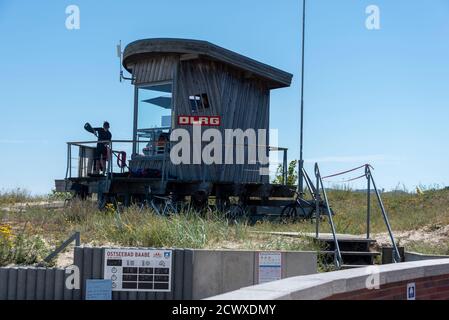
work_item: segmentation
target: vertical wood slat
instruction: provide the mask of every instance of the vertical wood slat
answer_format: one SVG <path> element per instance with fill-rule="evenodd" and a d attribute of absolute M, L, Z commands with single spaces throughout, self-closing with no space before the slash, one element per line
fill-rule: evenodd
<path fill-rule="evenodd" d="M 75 247 L 74 252 L 74 265 L 78 267 L 79 271 L 80 279 L 80 286 L 82 285 L 83 267 L 83 248 L 81 247 Z M 81 288 L 79 289 L 74 290 L 73 295 L 73 299 L 76 300 L 81 300 L 82 298 L 82 293 Z"/>
<path fill-rule="evenodd" d="M 54 292 L 55 286 L 55 269 L 47 269 L 46 271 L 45 284 L 45 288 L 44 299 L 47 300 L 54 300 L 55 296 Z"/>
<path fill-rule="evenodd" d="M 10 268 L 8 274 L 8 292 L 7 299 L 10 300 L 16 300 L 17 286 L 17 280 L 18 272 L 18 268 Z"/>
<path fill-rule="evenodd" d="M 54 300 L 63 300 L 64 298 L 64 285 L 65 271 L 62 269 L 60 269 L 54 268 L 55 277 L 54 286 L 54 290 L 55 294 L 54 296 Z"/>
<path fill-rule="evenodd" d="M 191 300 L 192 298 L 193 280 L 193 258 L 194 251 L 189 249 L 185 250 L 184 251 L 184 256 L 183 267 L 184 271 L 183 280 L 183 294 L 182 299 L 185 300 Z"/>
<path fill-rule="evenodd" d="M 25 299 L 30 300 L 60 300 L 85 299 L 80 294 L 81 290 L 70 290 L 66 288 L 66 282 L 67 278 L 71 273 L 66 274 L 65 269 L 53 268 L 49 269 L 43 268 L 0 268 L 0 299 L 21 300 Z M 185 297 L 191 299 L 192 281 L 192 267 L 193 251 L 188 249 L 186 255 L 184 249 L 172 249 L 172 280 L 170 292 L 113 292 L 116 299 L 131 300 L 171 300 L 175 299 L 179 300 Z M 78 248 L 77 246 L 75 256 L 75 265 L 81 266 L 81 283 L 84 287 L 87 279 L 103 279 L 104 257 L 104 248 Z M 190 277 L 185 278 L 184 274 Z"/>
<path fill-rule="evenodd" d="M 69 278 L 72 274 L 73 273 L 68 273 L 67 274 L 66 269 L 64 269 L 64 275 L 63 279 L 64 283 L 63 284 L 64 288 L 63 291 L 63 299 L 66 300 L 73 300 L 73 296 L 74 290 L 72 289 L 68 289 L 66 285 L 67 280 L 68 282 L 68 276 Z"/>
<path fill-rule="evenodd" d="M 174 114 L 175 118 L 180 115 L 191 114 L 189 99 L 190 95 L 207 92 L 210 103 L 210 109 L 201 111 L 201 115 L 218 115 L 222 117 L 221 129 L 223 134 L 225 129 L 240 129 L 245 130 L 249 128 L 260 129 L 268 129 L 269 119 L 268 109 L 269 105 L 269 88 L 258 80 L 245 78 L 242 74 L 228 67 L 212 61 L 200 60 L 182 61 L 176 78 L 174 99 L 176 108 Z M 267 177 L 261 177 L 258 172 L 260 164 L 228 165 L 214 165 L 210 166 L 190 165 L 176 165 L 176 171 L 179 179 L 181 171 L 183 175 L 182 180 L 194 180 L 198 181 L 202 179 L 204 169 L 206 180 L 217 180 L 240 183 L 267 181 Z M 192 128 L 182 126 L 191 133 Z M 249 149 L 245 147 L 246 155 Z"/>
<path fill-rule="evenodd" d="M 112 291 L 112 300 L 120 300 L 120 292 L 114 291 Z"/>
<path fill-rule="evenodd" d="M 173 78 L 173 72 L 176 67 L 179 58 L 175 55 L 165 55 L 145 59 L 137 62 L 133 69 L 133 74 L 136 80 L 134 84 L 143 84 L 153 82 L 172 80 Z"/>
<path fill-rule="evenodd" d="M 174 81 L 173 89 L 174 105 L 173 115 L 175 123 L 177 115 L 186 114 L 191 114 L 189 99 L 189 95 L 206 92 L 211 102 L 211 109 L 203 110 L 202 114 L 209 115 L 221 115 L 223 122 L 223 127 L 231 129 L 240 128 L 244 130 L 248 128 L 261 129 L 268 129 L 269 123 L 269 102 L 270 88 L 268 82 L 258 79 L 248 77 L 242 72 L 220 62 L 202 59 L 179 62 L 179 55 L 169 54 L 161 54 L 146 58 L 136 62 L 133 66 L 133 74 L 136 79 L 136 84 L 170 80 Z M 245 183 L 258 182 L 268 182 L 268 177 L 259 175 L 260 164 L 232 165 L 214 165 L 210 166 L 190 165 L 180 165 L 174 166 L 169 164 L 167 169 L 180 178 L 186 180 L 201 180 L 204 174 L 205 180 L 225 180 L 229 182 Z"/>
<path fill-rule="evenodd" d="M 118 291 L 118 300 L 128 300 L 128 296 L 129 292 L 124 291 L 120 291 L 119 293 Z"/>
<path fill-rule="evenodd" d="M 16 300 L 25 300 L 26 294 L 26 282 L 27 270 L 24 268 L 18 268 L 17 280 L 17 284 L 16 291 L 17 289 L 16 296 Z"/>
<path fill-rule="evenodd" d="M 26 276 L 26 295 L 25 299 L 28 300 L 35 300 L 36 298 L 36 293 L 37 275 L 37 271 L 39 271 L 35 268 L 28 268 L 26 271 L 27 275 Z"/>
<path fill-rule="evenodd" d="M 144 299 L 149 300 L 156 300 L 156 293 L 152 292 L 146 292 L 146 298 Z"/>
<path fill-rule="evenodd" d="M 44 300 L 45 298 L 45 285 L 47 269 L 45 268 L 37 268 L 36 290 L 35 300 Z"/>
<path fill-rule="evenodd" d="M 146 293 L 144 292 L 137 292 L 137 300 L 146 300 Z"/>
<path fill-rule="evenodd" d="M 173 249 L 174 256 L 171 258 L 173 259 L 172 264 L 172 281 L 171 288 L 172 290 L 166 299 L 170 300 L 182 300 L 183 274 L 183 265 L 184 251 L 181 249 Z"/>
<path fill-rule="evenodd" d="M 81 280 L 82 278 L 81 289 L 81 300 L 85 300 L 86 281 L 87 279 L 91 279 L 92 275 L 92 266 L 93 252 L 94 248 L 90 248 L 84 247 L 83 250 L 83 270 Z"/>
<path fill-rule="evenodd" d="M 137 292 L 131 291 L 133 292 L 129 292 L 128 295 L 127 300 L 137 300 Z"/>
<path fill-rule="evenodd" d="M 8 296 L 8 269 L 6 268 L 0 268 L 0 300 L 6 300 Z"/>
<path fill-rule="evenodd" d="M 102 260 L 103 262 L 103 250 L 100 248 L 95 248 L 93 249 L 92 258 L 92 275 L 91 279 L 102 279 L 103 277 L 103 273 L 102 269 L 103 265 Z"/>
<path fill-rule="evenodd" d="M 0 269 L 0 277 L 1 283 L 0 300 L 8 299 L 9 300 L 49 300 L 62 299 L 65 285 L 64 278 L 64 269 L 53 268 L 49 269 L 43 268 L 25 267 L 27 268 L 8 268 Z"/>

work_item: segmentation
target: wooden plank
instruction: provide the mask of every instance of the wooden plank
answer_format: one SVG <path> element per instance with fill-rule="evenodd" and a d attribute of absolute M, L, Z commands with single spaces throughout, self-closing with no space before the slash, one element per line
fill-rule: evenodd
<path fill-rule="evenodd" d="M 17 282 L 18 272 L 18 268 L 9 268 L 8 271 L 8 284 L 7 289 L 8 287 L 7 295 L 7 299 L 10 300 L 16 300 L 17 296 Z"/>
<path fill-rule="evenodd" d="M 26 291 L 27 273 L 27 269 L 25 268 L 20 268 L 18 269 L 17 280 L 17 286 L 16 299 L 19 300 L 25 300 L 26 296 Z"/>
<path fill-rule="evenodd" d="M 0 268 L 0 300 L 6 300 L 8 295 L 8 269 L 6 268 Z"/>
<path fill-rule="evenodd" d="M 36 300 L 44 300 L 45 296 L 45 284 L 46 272 L 46 268 L 38 268 L 37 270 L 36 289 L 36 297 L 35 295 Z"/>
<path fill-rule="evenodd" d="M 93 257 L 93 248 L 89 248 L 85 247 L 83 249 L 83 266 L 82 273 L 80 270 L 81 276 L 81 299 L 85 301 L 86 280 L 91 279 L 92 279 L 92 269 L 93 263 L 92 265 Z"/>
<path fill-rule="evenodd" d="M 103 263 L 103 253 L 101 248 L 94 248 L 92 254 L 92 279 L 102 279 L 103 277 L 103 267 L 102 269 Z"/>
<path fill-rule="evenodd" d="M 276 68 L 215 45 L 211 43 L 204 41 L 180 39 L 146 39 L 136 41 L 130 44 L 125 48 L 123 64 L 128 71 L 132 72 L 130 66 L 134 64 L 136 60 L 145 59 L 149 57 L 169 55 L 175 53 L 179 56 L 186 54 L 196 54 L 222 63 L 230 66 L 235 69 L 240 70 L 245 74 L 252 73 L 261 80 L 265 82 L 271 89 L 290 86 L 292 78 L 291 74 Z"/>
<path fill-rule="evenodd" d="M 47 269 L 46 271 L 45 284 L 45 290 L 44 299 L 47 300 L 54 300 L 55 294 L 54 290 L 55 288 L 55 269 L 51 268 L 53 269 Z"/>
<path fill-rule="evenodd" d="M 174 254 L 173 270 L 172 289 L 173 295 L 172 299 L 177 300 L 181 300 L 183 297 L 183 290 L 184 264 L 183 266 L 184 258 L 184 250 L 181 249 L 177 249 L 172 251 L 176 254 Z"/>
<path fill-rule="evenodd" d="M 74 265 L 78 267 L 79 269 L 80 281 L 80 285 L 82 285 L 83 265 L 83 256 L 84 252 L 82 247 L 75 247 L 74 250 Z M 76 300 L 81 300 L 83 299 L 82 294 L 81 288 L 79 289 L 74 290 L 73 295 L 73 299 Z"/>
<path fill-rule="evenodd" d="M 28 268 L 26 271 L 26 295 L 25 299 L 28 300 L 35 300 L 36 298 L 36 293 L 37 273 L 37 269 L 33 268 Z"/>
<path fill-rule="evenodd" d="M 64 268 L 64 277 L 63 275 L 64 282 L 63 287 L 64 285 L 63 292 L 63 299 L 66 300 L 73 300 L 73 296 L 74 290 L 70 289 L 67 288 L 66 284 L 68 277 L 69 277 L 73 274 L 71 273 L 66 273 L 66 271 Z"/>
<path fill-rule="evenodd" d="M 64 299 L 65 277 L 65 270 L 55 268 L 55 273 L 54 290 L 55 294 L 54 296 L 54 300 L 62 300 Z"/>
<path fill-rule="evenodd" d="M 184 271 L 183 280 L 183 294 L 182 299 L 185 300 L 190 300 L 192 299 L 193 283 L 193 259 L 194 251 L 189 249 L 185 249 L 187 250 L 184 250 L 184 256 L 183 267 Z"/>

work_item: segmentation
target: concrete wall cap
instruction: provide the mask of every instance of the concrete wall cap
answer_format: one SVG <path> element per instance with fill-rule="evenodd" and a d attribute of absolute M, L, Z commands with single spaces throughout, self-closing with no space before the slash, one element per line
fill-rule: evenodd
<path fill-rule="evenodd" d="M 243 296 L 238 292 L 242 290 L 246 292 L 257 292 L 259 297 L 262 292 L 270 293 L 268 299 L 273 296 L 272 292 L 276 292 L 283 296 L 288 295 L 292 298 L 297 299 L 321 299 L 326 298 L 335 294 L 347 291 L 355 291 L 365 288 L 367 278 L 374 270 L 380 273 L 381 284 L 391 283 L 435 275 L 439 275 L 443 272 L 449 274 L 449 259 L 442 259 L 438 260 L 426 260 L 376 266 L 372 266 L 348 270 L 337 271 L 313 275 L 293 277 L 245 288 L 224 294 L 208 298 L 212 300 L 229 300 L 238 299 Z"/>

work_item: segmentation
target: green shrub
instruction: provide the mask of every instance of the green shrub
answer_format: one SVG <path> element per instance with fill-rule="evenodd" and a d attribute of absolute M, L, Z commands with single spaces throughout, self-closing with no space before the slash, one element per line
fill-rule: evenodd
<path fill-rule="evenodd" d="M 12 228 L 8 225 L 4 225 L 0 225 L 0 266 L 4 266 L 9 264 L 26 265 L 31 265 L 40 262 L 50 253 L 50 249 L 40 235 L 31 235 L 25 232 L 22 232 L 17 235 L 13 234 Z"/>

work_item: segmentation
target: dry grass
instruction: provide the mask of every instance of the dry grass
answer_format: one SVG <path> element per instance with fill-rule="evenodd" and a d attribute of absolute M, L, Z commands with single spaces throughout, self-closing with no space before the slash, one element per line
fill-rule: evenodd
<path fill-rule="evenodd" d="M 217 213 L 212 213 L 205 217 L 190 213 L 172 216 L 168 218 L 155 215 L 150 211 L 141 212 L 132 207 L 119 214 L 114 210 L 98 211 L 93 203 L 86 202 L 74 202 L 69 209 L 56 209 L 29 208 L 24 212 L 0 212 L 0 223 L 9 223 L 15 230 L 28 223 L 32 229 L 33 234 L 42 236 L 48 244 L 53 246 L 59 243 L 75 231 L 80 231 L 83 243 L 129 246 L 248 249 L 277 250 L 317 250 L 317 245 L 304 238 L 291 238 L 252 232 L 253 231 L 264 231 L 313 232 L 316 226 L 308 221 L 284 224 L 264 221 L 251 225 L 244 221 L 231 224 Z M 429 190 L 421 194 L 399 193 L 384 193 L 382 197 L 389 216 L 392 227 L 395 232 L 411 230 L 432 230 L 440 226 L 449 225 L 449 189 Z M 336 214 L 334 218 L 338 233 L 363 234 L 366 230 L 366 194 L 343 190 L 333 190 L 329 192 L 330 202 Z M 410 247 L 415 250 L 432 253 L 448 253 L 449 243 L 446 239 L 440 243 L 431 245 L 424 243 L 411 243 Z M 386 228 L 374 195 L 372 195 L 372 216 L 371 229 L 373 233 L 385 232 Z M 321 225 L 321 232 L 329 232 L 328 222 L 324 221 Z"/>

